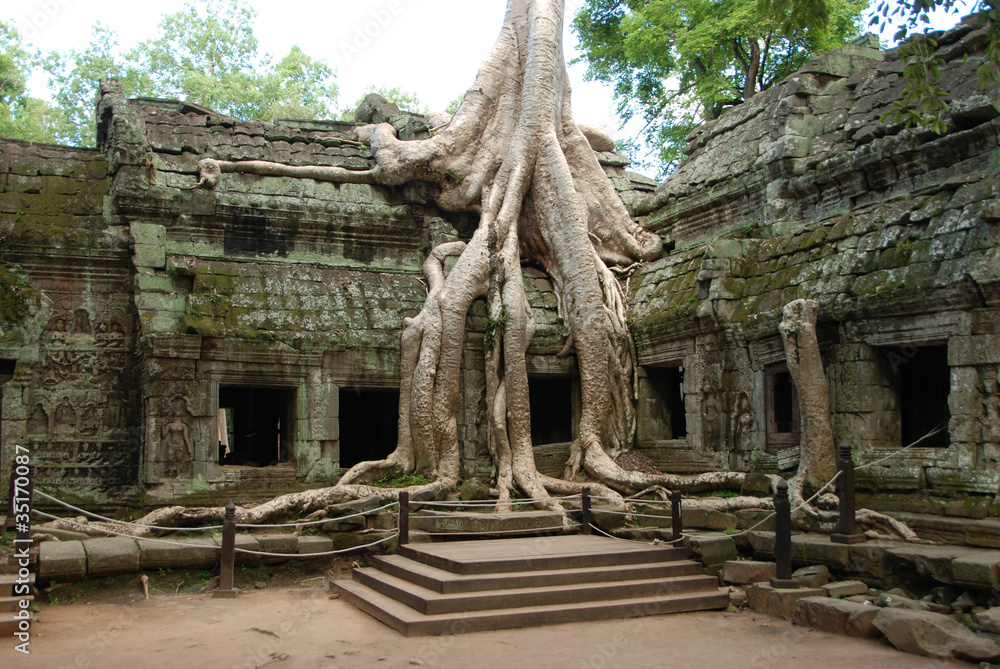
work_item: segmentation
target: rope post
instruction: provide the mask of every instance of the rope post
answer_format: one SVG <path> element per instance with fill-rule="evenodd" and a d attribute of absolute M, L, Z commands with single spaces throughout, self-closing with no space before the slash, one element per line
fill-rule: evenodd
<path fill-rule="evenodd" d="M 401 491 L 399 495 L 399 514 L 398 543 L 401 547 L 409 542 L 409 491 Z"/>
<path fill-rule="evenodd" d="M 672 541 L 679 541 L 682 537 L 683 523 L 681 502 L 682 496 L 681 491 L 675 490 L 670 494 L 671 503 L 672 525 Z"/>
<path fill-rule="evenodd" d="M 799 581 L 791 578 L 791 507 L 788 492 L 787 482 L 783 479 L 779 479 L 774 496 L 775 520 L 775 540 L 774 549 L 776 565 L 776 577 L 770 579 L 770 584 L 773 588 L 790 589 L 801 587 Z"/>
<path fill-rule="evenodd" d="M 234 574 L 235 545 L 236 529 L 235 512 L 236 506 L 231 500 L 226 507 L 225 516 L 223 527 L 219 589 L 213 592 L 213 596 L 221 598 L 236 598 L 238 591 L 233 588 Z"/>
<path fill-rule="evenodd" d="M 853 544 L 865 542 L 867 538 L 865 534 L 857 532 L 856 519 L 855 476 L 855 469 L 851 452 L 850 440 L 844 439 L 839 447 L 837 490 L 839 501 L 839 520 L 835 531 L 830 538 L 831 542 L 842 544 Z"/>
<path fill-rule="evenodd" d="M 591 535 L 593 518 L 592 514 L 591 505 L 590 486 L 584 486 L 581 491 L 581 509 L 582 513 L 581 520 L 581 532 L 585 535 Z"/>

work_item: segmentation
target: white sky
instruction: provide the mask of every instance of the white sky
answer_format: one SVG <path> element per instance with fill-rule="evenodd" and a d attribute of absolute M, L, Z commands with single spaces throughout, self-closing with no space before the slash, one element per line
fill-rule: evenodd
<path fill-rule="evenodd" d="M 441 110 L 472 85 L 480 64 L 499 35 L 507 0 L 249 0 L 257 13 L 255 32 L 262 50 L 279 59 L 295 44 L 312 57 L 324 59 L 335 69 L 341 107 L 353 104 L 369 86 L 400 87 L 416 94 L 432 111 Z M 98 19 L 118 32 L 123 50 L 155 34 L 159 16 L 179 11 L 185 0 L 16 0 L 0 6 L 0 20 L 13 20 L 24 38 L 44 51 L 86 47 L 91 38 L 90 26 Z M 609 87 L 584 81 L 584 64 L 570 67 L 573 89 L 574 114 L 579 122 L 602 126 L 616 132 L 619 127 Z M 566 29 L 567 61 L 577 55 L 574 36 Z M 567 0 L 567 16 L 573 16 L 581 0 Z M 43 95 L 44 77 L 32 81 L 36 95 Z"/>
<path fill-rule="evenodd" d="M 257 13 L 255 31 L 261 50 L 279 59 L 295 44 L 312 57 L 325 59 L 335 70 L 342 108 L 353 103 L 369 86 L 400 87 L 416 94 L 431 110 L 442 110 L 472 84 L 480 64 L 498 36 L 507 0 L 249 0 Z M 25 40 L 45 51 L 85 48 L 91 39 L 91 27 L 98 19 L 118 32 L 123 50 L 155 34 L 160 15 L 177 12 L 185 4 L 184 0 L 5 0 L 0 7 L 0 20 L 13 20 Z M 584 80 L 585 65 L 579 64 L 569 68 L 573 89 L 573 111 L 578 122 L 605 127 L 619 138 L 642 129 L 639 121 L 620 132 L 610 87 Z M 568 61 L 577 55 L 575 38 L 567 27 L 564 35 Z M 573 17 L 583 0 L 566 0 L 566 17 Z M 33 94 L 44 97 L 44 76 L 32 80 Z M 947 17 L 943 26 L 951 26 L 956 19 Z"/>

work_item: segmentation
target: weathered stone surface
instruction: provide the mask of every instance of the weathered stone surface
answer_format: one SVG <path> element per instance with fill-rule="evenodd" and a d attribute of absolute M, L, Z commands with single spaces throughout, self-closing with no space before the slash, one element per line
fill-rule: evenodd
<path fill-rule="evenodd" d="M 867 638 L 877 637 L 878 633 L 873 624 L 874 619 L 880 611 L 878 607 L 854 602 L 826 597 L 803 597 L 796 600 L 791 619 L 793 623 L 835 634 Z"/>
<path fill-rule="evenodd" d="M 994 607 L 982 612 L 974 614 L 973 618 L 976 625 L 981 630 L 994 634 L 1000 634 L 1000 607 Z"/>
<path fill-rule="evenodd" d="M 858 581 L 838 581 L 825 584 L 822 587 L 829 597 L 838 598 L 845 598 L 853 596 L 867 595 L 869 588 L 864 582 Z"/>
<path fill-rule="evenodd" d="M 141 569 L 184 569 L 209 567 L 219 563 L 221 554 L 217 543 L 211 538 L 195 538 L 193 539 L 170 539 L 171 543 L 138 539 L 139 551 L 139 565 Z"/>
<path fill-rule="evenodd" d="M 812 565 L 795 570 L 792 575 L 792 578 L 799 581 L 803 587 L 814 588 L 823 588 L 830 580 L 830 573 L 829 568 L 825 565 Z"/>
<path fill-rule="evenodd" d="M 333 541 L 328 537 L 319 535 L 315 536 L 302 535 L 298 537 L 298 554 L 321 553 L 333 550 Z"/>
<path fill-rule="evenodd" d="M 267 553 L 296 553 L 298 550 L 298 537 L 290 534 L 262 534 L 255 535 L 260 551 Z"/>
<path fill-rule="evenodd" d="M 692 535 L 685 538 L 685 543 L 690 545 L 693 558 L 699 560 L 707 566 L 712 565 L 721 565 L 726 562 L 735 560 L 739 555 L 734 541 L 731 537 L 724 535 Z"/>
<path fill-rule="evenodd" d="M 134 572 L 139 570 L 140 562 L 140 550 L 135 540 L 122 537 L 90 539 L 82 543 L 87 554 L 87 576 L 92 577 L 103 576 Z"/>
<path fill-rule="evenodd" d="M 881 609 L 872 624 L 899 650 L 936 658 L 954 658 L 973 661 L 989 661 L 1000 657 L 1000 646 L 990 640 L 978 637 L 961 624 L 946 616 L 935 613 L 897 609 Z"/>
<path fill-rule="evenodd" d="M 334 519 L 321 525 L 324 532 L 341 532 L 364 527 L 367 521 L 365 515 L 357 515 L 372 511 L 383 505 L 375 495 L 362 499 L 328 506 L 326 510 L 327 517 Z M 346 518 L 343 516 L 351 516 Z"/>
<path fill-rule="evenodd" d="M 1000 590 L 1000 551 L 988 551 L 956 558 L 952 561 L 951 568 L 952 577 L 955 584 L 980 588 L 990 588 Z"/>
<path fill-rule="evenodd" d="M 887 593 L 884 592 L 879 594 L 876 600 L 876 606 L 883 608 L 892 608 L 922 611 L 929 611 L 930 607 L 928 603 L 900 595 Z"/>
<path fill-rule="evenodd" d="M 460 488 L 460 499 L 463 501 L 478 501 L 487 500 L 491 497 L 489 487 L 477 478 L 471 478 L 464 480 Z"/>
<path fill-rule="evenodd" d="M 749 608 L 756 612 L 790 620 L 796 603 L 800 599 L 808 597 L 825 597 L 824 590 L 815 588 L 804 588 L 784 589 L 774 588 L 768 583 L 756 583 L 747 587 L 746 591 Z"/>
<path fill-rule="evenodd" d="M 61 541 L 59 542 L 44 542 L 39 547 L 39 575 L 44 578 L 60 581 L 70 581 L 82 579 L 87 576 L 87 555 L 82 541 Z"/>
<path fill-rule="evenodd" d="M 776 575 L 776 564 L 771 562 L 744 560 L 726 561 L 722 573 L 724 582 L 732 584 L 743 585 L 767 581 Z"/>

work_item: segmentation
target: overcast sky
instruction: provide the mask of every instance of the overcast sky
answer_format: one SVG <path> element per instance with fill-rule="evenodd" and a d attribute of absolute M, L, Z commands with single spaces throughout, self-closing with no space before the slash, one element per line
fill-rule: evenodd
<path fill-rule="evenodd" d="M 257 13 L 255 30 L 262 50 L 279 59 L 295 44 L 312 57 L 325 59 L 336 71 L 341 106 L 352 104 L 369 86 L 400 87 L 416 94 L 431 110 L 442 110 L 472 84 L 479 66 L 498 36 L 507 0 L 249 0 Z M 44 51 L 86 48 L 91 38 L 90 28 L 98 19 L 118 32 L 123 50 L 154 35 L 161 14 L 177 12 L 185 3 L 181 0 L 5 0 L 0 7 L 0 20 L 13 20 L 24 38 Z M 609 86 L 584 81 L 584 64 L 569 67 L 573 90 L 573 108 L 576 121 L 604 127 L 620 138 L 640 129 L 641 125 L 620 131 Z M 577 55 L 574 36 L 566 29 L 567 61 Z M 570 18 L 583 0 L 566 0 L 566 16 Z M 35 95 L 43 95 L 44 77 L 32 81 Z"/>

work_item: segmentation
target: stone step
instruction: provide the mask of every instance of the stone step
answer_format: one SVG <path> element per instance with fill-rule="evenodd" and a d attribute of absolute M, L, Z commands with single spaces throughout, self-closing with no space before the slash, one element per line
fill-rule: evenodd
<path fill-rule="evenodd" d="M 467 575 L 611 566 L 684 560 L 688 557 L 688 550 L 684 548 L 658 545 L 651 545 L 584 535 L 466 541 L 423 544 L 408 544 L 400 547 L 399 553 L 408 558 L 457 574 Z"/>
<path fill-rule="evenodd" d="M 406 636 L 441 635 L 576 622 L 613 619 L 651 615 L 727 608 L 729 601 L 728 589 L 716 588 L 711 592 L 685 593 L 660 596 L 651 596 L 609 601 L 594 601 L 566 604 L 554 604 L 492 610 L 426 615 L 354 581 L 340 581 L 333 583 L 345 600 Z"/>
<path fill-rule="evenodd" d="M 412 560 L 401 555 L 389 555 L 374 557 L 373 566 L 383 572 L 416 584 L 434 592 L 444 594 L 599 582 L 665 578 L 704 574 L 702 564 L 687 560 L 662 563 L 649 563 L 603 567 L 590 567 L 536 571 L 509 572 L 499 574 L 461 575 Z"/>
<path fill-rule="evenodd" d="M 14 585 L 18 582 L 18 578 L 17 574 L 0 574 L 0 597 L 9 597 L 13 595 L 13 591 Z M 30 573 L 27 581 L 33 588 L 35 581 L 35 573 Z"/>
<path fill-rule="evenodd" d="M 663 579 L 653 579 L 545 586 L 494 591 L 447 594 L 438 593 L 372 568 L 362 568 L 353 570 L 354 580 L 380 593 L 403 603 L 421 613 L 431 615 L 563 604 L 575 604 L 587 602 L 630 599 L 654 595 L 660 596 L 682 593 L 713 591 L 718 587 L 718 577 L 701 575 L 682 576 Z"/>
<path fill-rule="evenodd" d="M 20 624 L 22 620 L 15 618 L 12 613 L 4 612 L 0 614 L 0 637 L 10 637 L 20 630 Z M 35 614 L 31 615 L 31 625 L 37 624 L 37 618 Z"/>
<path fill-rule="evenodd" d="M 27 596 L 18 596 L 0 597 L 0 612 L 15 612 L 21 609 L 20 601 L 27 599 L 30 603 L 34 601 L 34 595 L 29 595 Z"/>

